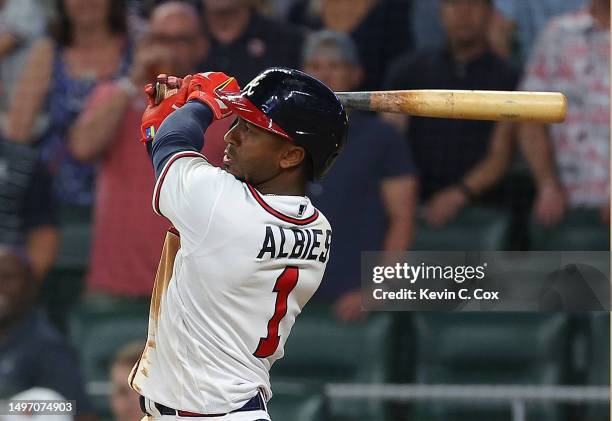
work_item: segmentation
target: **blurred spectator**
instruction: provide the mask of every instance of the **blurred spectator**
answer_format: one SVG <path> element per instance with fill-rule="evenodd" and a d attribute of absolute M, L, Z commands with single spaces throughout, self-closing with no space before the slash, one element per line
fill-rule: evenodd
<path fill-rule="evenodd" d="M 44 108 L 48 109 L 50 118 L 49 128 L 41 139 L 42 158 L 54 176 L 54 192 L 62 202 L 73 205 L 90 205 L 93 197 L 94 166 L 78 163 L 68 151 L 67 138 L 72 126 L 97 82 L 120 77 L 128 71 L 131 54 L 131 46 L 126 36 L 126 17 L 123 0 L 58 0 L 59 13 L 53 39 L 44 39 L 34 46 L 14 95 L 7 122 L 6 134 L 9 139 L 23 141 L 31 138 L 32 123 Z"/>
<path fill-rule="evenodd" d="M 334 241 L 332 245 L 332 255 L 316 297 L 321 300 L 334 301 L 335 313 L 340 320 L 351 321 L 362 318 L 360 284 L 361 252 L 369 250 L 406 250 L 412 241 L 414 209 L 417 201 L 415 170 L 404 140 L 392 127 L 374 115 L 361 112 L 351 112 L 349 116 L 350 125 L 346 146 L 330 171 L 322 181 L 310 186 L 309 195 L 329 220 L 334 230 Z M 342 91 L 352 90 L 359 85 L 363 76 L 363 70 L 359 63 L 356 47 L 349 36 L 340 32 L 323 31 L 312 34 L 306 45 L 304 53 L 304 70 L 324 82 L 333 90 Z"/>
<path fill-rule="evenodd" d="M 30 49 L 35 41 L 45 35 L 47 27 L 48 18 L 46 9 L 39 4 L 37 0 L 1 0 L 0 5 L 0 86 L 1 91 L 0 100 L 0 109 L 3 113 L 7 110 L 16 80 L 22 69 Z"/>
<path fill-rule="evenodd" d="M 439 10 L 441 0 L 412 0 L 411 15 L 411 19 L 410 23 L 413 30 L 415 49 L 417 51 L 427 49 L 433 49 L 441 47 L 444 43 L 445 39 L 444 29 L 440 20 Z"/>
<path fill-rule="evenodd" d="M 260 14 L 255 8 L 250 0 L 202 0 L 204 8 L 203 15 L 203 21 L 211 42 L 211 49 L 207 57 L 199 66 L 201 71 L 221 71 L 233 76 L 241 83 L 246 83 L 266 68 L 273 66 L 283 66 L 295 68 L 300 64 L 300 53 L 303 40 L 302 33 L 293 27 L 279 21 L 273 20 Z"/>
<path fill-rule="evenodd" d="M 35 274 L 38 279 L 42 279 L 52 264 L 58 249 L 59 237 L 57 227 L 55 202 L 51 192 L 52 180 L 45 167 L 40 163 L 38 151 L 26 144 L 8 141 L 0 138 L 0 222 L 0 244 L 3 244 L 26 249 Z"/>
<path fill-rule="evenodd" d="M 150 297 L 165 230 L 170 226 L 167 221 L 155 214 L 151 206 L 151 193 L 154 187 L 153 170 L 140 141 L 140 120 L 146 104 L 142 87 L 161 73 L 184 75 L 193 71 L 197 63 L 205 56 L 208 45 L 201 32 L 198 14 L 191 5 L 175 1 L 164 3 L 153 10 L 149 25 L 149 33 L 139 47 L 127 77 L 98 85 L 70 133 L 70 149 L 75 158 L 83 162 L 99 161 L 94 218 L 92 253 L 88 277 L 88 288 L 93 292 L 125 296 Z"/>
<path fill-rule="evenodd" d="M 129 385 L 127 380 L 132 369 L 138 361 L 143 351 L 144 343 L 130 343 L 118 350 L 112 363 L 110 374 L 111 390 L 111 394 L 110 398 L 113 415 L 115 421 L 130 421 L 139 420 L 143 415 L 139 402 L 139 394 L 134 391 Z"/>
<path fill-rule="evenodd" d="M 513 147 L 512 139 L 513 129 L 512 124 L 477 121 L 419 118 L 406 119 L 400 116 L 399 125 L 406 124 L 407 137 L 413 151 L 419 172 L 421 198 L 425 205 L 425 219 L 431 226 L 440 226 L 445 224 L 470 202 L 496 185 L 506 172 L 511 162 Z M 426 50 L 414 55 L 402 57 L 390 69 L 387 85 L 388 89 L 454 89 L 511 90 L 515 88 L 516 76 L 510 65 L 492 52 L 487 44 L 486 35 L 492 8 L 489 0 L 443 0 L 441 4 L 441 18 L 447 33 L 447 46 L 437 50 Z"/>
<path fill-rule="evenodd" d="M 5 247 L 0 247 L 0 397 L 6 398 L 20 392 L 36 387 L 48 388 L 60 394 L 69 400 L 76 400 L 77 420 L 92 419 L 92 408 L 86 395 L 77 357 L 74 351 L 70 348 L 57 330 L 50 324 L 43 311 L 36 308 L 35 303 L 40 284 L 34 279 L 31 267 L 25 254 L 21 251 Z"/>
<path fill-rule="evenodd" d="M 532 1 L 510 0 L 494 0 L 494 4 L 497 10 L 494 14 L 491 22 L 490 35 L 494 51 L 506 59 L 511 59 L 521 66 L 529 56 L 531 49 L 535 42 L 537 35 L 545 26 L 548 20 L 555 16 L 560 15 L 579 8 L 585 4 L 585 0 L 542 0 Z"/>
<path fill-rule="evenodd" d="M 290 8 L 297 0 L 267 0 L 267 2 L 273 10 L 275 16 L 281 19 L 286 20 Z"/>
<path fill-rule="evenodd" d="M 153 10 L 158 6 L 167 1 L 177 1 L 175 0 L 128 0 L 130 5 L 129 9 L 136 12 L 141 18 L 148 20 Z M 199 12 L 201 8 L 201 0 L 178 0 L 189 4 L 197 8 Z"/>
<path fill-rule="evenodd" d="M 412 44 L 409 19 L 410 14 L 409 3 L 405 0 L 301 0 L 292 8 L 289 18 L 293 23 L 302 24 L 314 29 L 324 28 L 350 34 L 356 44 L 364 70 L 364 75 L 361 85 L 355 88 L 370 90 L 375 90 L 380 88 L 389 63 L 397 56 L 412 49 Z"/>
<path fill-rule="evenodd" d="M 548 127 L 541 124 L 524 124 L 521 128 L 521 145 L 537 183 L 538 190 L 534 211 L 536 220 L 545 227 L 556 225 L 562 218 L 567 208 L 582 207 L 600 209 L 602 222 L 609 223 L 610 175 L 610 5 L 609 0 L 592 0 L 587 8 L 552 20 L 541 35 L 530 58 L 521 88 L 525 90 L 546 91 L 562 91 L 568 98 L 568 114 L 565 122 Z"/>

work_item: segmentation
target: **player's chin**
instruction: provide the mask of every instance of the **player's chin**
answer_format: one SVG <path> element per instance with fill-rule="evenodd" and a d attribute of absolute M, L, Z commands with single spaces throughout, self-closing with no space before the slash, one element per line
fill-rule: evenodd
<path fill-rule="evenodd" d="M 231 174 L 238 179 L 243 180 L 244 178 L 241 173 L 239 169 L 235 165 L 229 164 L 224 164 L 223 166 L 224 170 Z"/>

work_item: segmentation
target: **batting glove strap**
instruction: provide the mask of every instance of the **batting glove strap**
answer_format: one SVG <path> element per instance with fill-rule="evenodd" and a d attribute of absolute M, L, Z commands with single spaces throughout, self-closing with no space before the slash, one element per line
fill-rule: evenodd
<path fill-rule="evenodd" d="M 202 91 L 193 91 L 188 98 L 188 102 L 193 100 L 202 102 L 209 106 L 212 111 L 214 115 L 215 120 L 219 120 L 227 117 L 231 115 L 232 113 L 231 109 L 226 105 L 218 98 L 213 94 L 212 95 L 206 92 Z"/>

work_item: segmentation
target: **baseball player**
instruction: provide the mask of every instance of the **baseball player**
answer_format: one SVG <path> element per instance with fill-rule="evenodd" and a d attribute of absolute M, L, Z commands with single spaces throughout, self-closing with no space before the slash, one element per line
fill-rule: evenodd
<path fill-rule="evenodd" d="M 319 286 L 329 255 L 332 233 L 329 223 L 304 194 L 307 180 L 322 178 L 342 148 L 347 132 L 347 119 L 344 109 L 332 91 L 316 79 L 295 70 L 273 67 L 261 73 L 241 90 L 235 80 L 222 73 L 204 73 L 182 79 L 162 76 L 157 80 L 176 92 L 155 106 L 153 100 L 155 90 L 149 85 L 150 104 L 142 118 L 143 137 L 153 162 L 157 180 L 153 197 L 154 211 L 170 220 L 174 227 L 167 235 L 152 297 L 148 339 L 145 349 L 129 378 L 130 385 L 140 394 L 142 410 L 152 419 L 202 418 L 208 420 L 255 421 L 270 420 L 265 403 L 272 397 L 268 370 L 283 354 L 283 347 L 297 316 Z M 212 122 L 233 115 L 237 118 L 225 137 L 224 170 L 211 166 L 200 153 L 206 129 Z"/>

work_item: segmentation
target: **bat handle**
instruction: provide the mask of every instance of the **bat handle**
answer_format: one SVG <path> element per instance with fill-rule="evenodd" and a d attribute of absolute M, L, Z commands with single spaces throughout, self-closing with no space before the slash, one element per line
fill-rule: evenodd
<path fill-rule="evenodd" d="M 154 86 L 155 92 L 155 100 L 154 102 L 156 106 L 160 104 L 166 96 L 167 91 L 167 87 L 165 83 L 156 82 Z"/>

